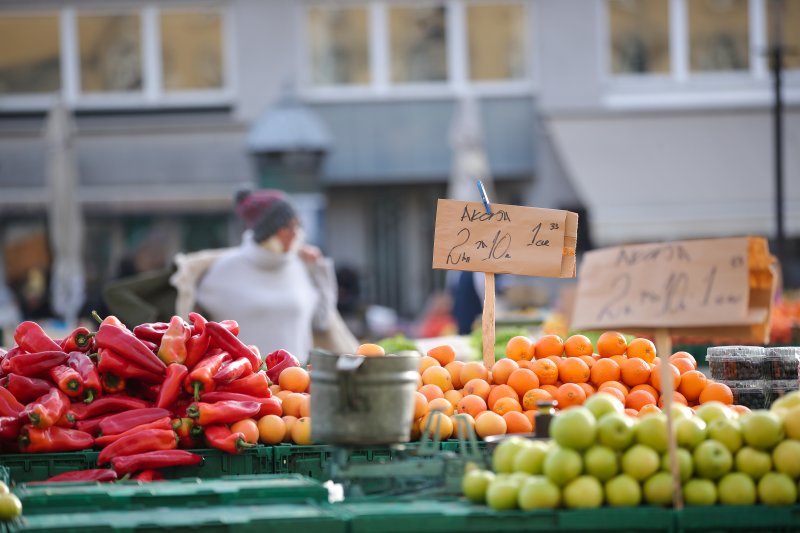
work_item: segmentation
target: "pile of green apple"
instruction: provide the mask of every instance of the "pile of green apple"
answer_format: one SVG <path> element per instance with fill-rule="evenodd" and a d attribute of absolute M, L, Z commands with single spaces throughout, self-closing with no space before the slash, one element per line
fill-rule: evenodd
<path fill-rule="evenodd" d="M 527 439 L 510 435 L 496 446 L 492 456 L 493 471 L 471 468 L 463 478 L 463 494 L 473 502 L 487 505 L 496 510 L 555 508 L 594 508 L 602 506 L 672 505 L 674 487 L 668 450 L 667 422 L 665 413 L 647 415 L 637 419 L 626 416 L 622 403 L 610 395 L 599 393 L 589 398 L 585 404 L 556 414 L 550 425 L 551 441 Z M 739 416 L 725 405 L 715 402 L 704 403 L 696 412 L 683 405 L 673 405 L 674 431 L 678 446 L 676 456 L 679 467 L 684 504 L 692 506 L 721 504 L 726 505 L 792 505 L 797 501 L 800 472 L 800 391 L 777 400 L 769 410 L 759 410 Z"/>

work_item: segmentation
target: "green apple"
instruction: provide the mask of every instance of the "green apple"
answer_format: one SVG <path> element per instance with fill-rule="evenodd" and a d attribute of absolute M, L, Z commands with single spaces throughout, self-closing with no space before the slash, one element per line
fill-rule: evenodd
<path fill-rule="evenodd" d="M 587 409 L 593 414 L 597 421 L 600 421 L 604 415 L 612 413 L 624 413 L 624 405 L 615 397 L 607 393 L 599 392 L 589 397 L 583 405 Z"/>
<path fill-rule="evenodd" d="M 462 480 L 462 490 L 464 494 L 471 502 L 481 504 L 485 503 L 487 490 L 492 481 L 495 479 L 494 473 L 486 470 L 471 470 L 465 474 Z"/>
<path fill-rule="evenodd" d="M 603 486 L 596 478 L 585 475 L 577 478 L 568 483 L 563 490 L 563 498 L 565 506 L 572 509 L 581 508 L 597 508 L 602 505 L 604 495 Z"/>
<path fill-rule="evenodd" d="M 786 474 L 795 479 L 800 477 L 800 441 L 788 439 L 781 442 L 775 447 L 772 453 L 773 463 L 777 471 Z"/>
<path fill-rule="evenodd" d="M 793 439 L 800 440 L 800 405 L 796 405 L 789 408 L 782 412 L 783 426 L 786 437 Z M 775 411 L 780 414 L 782 411 Z"/>
<path fill-rule="evenodd" d="M 639 505 L 642 499 L 642 492 L 638 481 L 628 475 L 622 474 L 608 480 L 605 484 L 605 497 L 606 501 L 610 506 L 617 507 L 633 507 Z"/>
<path fill-rule="evenodd" d="M 593 476 L 602 482 L 609 480 L 617 474 L 619 469 L 617 453 L 610 448 L 600 445 L 594 445 L 585 452 L 584 457 L 584 467 L 586 474 Z"/>
<path fill-rule="evenodd" d="M 713 481 L 706 479 L 692 479 L 683 486 L 683 492 L 684 502 L 689 506 L 707 506 L 714 505 L 717 501 L 717 488 Z"/>
<path fill-rule="evenodd" d="M 653 475 L 660 468 L 660 457 L 658 453 L 649 447 L 640 444 L 636 444 L 626 451 L 622 457 L 621 464 L 623 473 L 627 474 L 641 482 Z"/>
<path fill-rule="evenodd" d="M 660 413 L 645 416 L 639 419 L 636 429 L 636 439 L 638 443 L 649 447 L 659 453 L 665 452 L 668 448 L 667 419 L 665 415 Z"/>
<path fill-rule="evenodd" d="M 685 419 L 690 418 L 695 418 L 695 412 L 691 408 L 686 405 L 679 402 L 673 402 L 672 406 L 672 410 L 673 420 Z"/>
<path fill-rule="evenodd" d="M 779 443 L 783 438 L 783 424 L 780 418 L 776 413 L 765 410 L 756 410 L 745 415 L 740 419 L 741 423 L 742 433 L 745 442 L 750 446 L 760 449 L 770 449 Z"/>
<path fill-rule="evenodd" d="M 577 450 L 583 450 L 591 446 L 595 441 L 597 423 L 593 414 L 588 409 L 581 407 L 577 407 L 559 413 L 552 419 L 550 427 L 550 435 L 553 440 L 562 447 Z"/>
<path fill-rule="evenodd" d="M 599 443 L 615 450 L 622 450 L 626 449 L 633 443 L 635 436 L 635 428 L 636 420 L 622 413 L 611 413 L 602 417 L 597 424 L 597 439 Z"/>
<path fill-rule="evenodd" d="M 734 412 L 721 402 L 716 401 L 712 401 L 701 405 L 696 412 L 696 416 L 698 416 L 708 424 L 713 420 L 720 418 L 734 418 Z"/>
<path fill-rule="evenodd" d="M 519 491 L 518 498 L 518 504 L 521 509 L 526 510 L 547 508 L 551 509 L 559 506 L 561 498 L 560 489 L 544 476 L 531 476 L 523 485 Z"/>
<path fill-rule="evenodd" d="M 758 484 L 758 497 L 762 504 L 769 505 L 782 506 L 794 504 L 797 500 L 798 490 L 793 480 L 787 474 L 773 472 L 769 472 L 762 477 Z"/>
<path fill-rule="evenodd" d="M 771 406 L 771 410 L 775 412 L 785 411 L 796 407 L 800 405 L 800 391 L 795 391 L 790 393 L 786 394 L 779 398 L 774 401 Z"/>
<path fill-rule="evenodd" d="M 655 505 L 670 505 L 673 501 L 673 485 L 671 473 L 661 471 L 652 476 L 645 481 L 643 488 L 644 499 L 648 504 Z"/>
<path fill-rule="evenodd" d="M 549 480 L 559 487 L 563 486 L 580 475 L 583 470 L 583 462 L 580 454 L 573 450 L 567 448 L 555 447 L 548 452 L 543 465 L 543 472 Z"/>
<path fill-rule="evenodd" d="M 725 445 L 731 453 L 735 453 L 743 446 L 743 440 L 741 432 L 741 425 L 739 421 L 735 419 L 726 419 L 720 418 L 714 420 L 708 424 L 708 437 L 717 441 Z"/>
<path fill-rule="evenodd" d="M 678 448 L 676 451 L 676 456 L 678 460 L 678 465 L 681 482 L 687 482 L 691 477 L 694 470 L 694 466 L 691 452 L 682 448 Z M 665 472 L 671 473 L 671 468 L 669 451 L 662 455 L 661 462 L 661 470 Z"/>
<path fill-rule="evenodd" d="M 719 502 L 724 505 L 754 505 L 757 499 L 756 486 L 753 480 L 746 474 L 739 472 L 731 472 L 722 477 L 718 484 Z"/>
<path fill-rule="evenodd" d="M 494 451 L 492 457 L 492 462 L 493 470 L 498 473 L 509 473 L 514 472 L 513 466 L 516 455 L 522 450 L 532 445 L 532 442 L 521 437 L 512 436 L 503 439 L 497 446 Z"/>
<path fill-rule="evenodd" d="M 736 470 L 745 473 L 750 476 L 753 480 L 757 481 L 763 477 L 766 473 L 772 471 L 772 460 L 771 455 L 767 452 L 747 446 L 745 446 L 736 453 L 735 460 L 735 466 Z"/>
<path fill-rule="evenodd" d="M 519 489 L 518 483 L 508 480 L 501 480 L 495 479 L 489 486 L 486 495 L 486 502 L 489 507 L 497 511 L 514 509 L 517 505 L 517 500 Z"/>
<path fill-rule="evenodd" d="M 550 446 L 541 440 L 529 441 L 530 445 L 523 448 L 515 455 L 512 467 L 514 472 L 525 472 L 529 474 L 536 475 L 542 474 L 543 463 Z"/>
<path fill-rule="evenodd" d="M 676 435 L 677 445 L 692 450 L 706 439 L 707 433 L 707 424 L 701 417 L 692 417 L 690 418 L 675 420 L 674 430 Z"/>
<path fill-rule="evenodd" d="M 733 458 L 731 452 L 722 444 L 714 440 L 707 440 L 698 446 L 693 452 L 693 456 L 695 471 L 699 477 L 714 480 L 718 479 L 730 471 L 733 463 Z"/>
<path fill-rule="evenodd" d="M 521 488 L 524 483 L 532 476 L 525 472 L 516 472 L 509 475 L 508 481 L 515 483 L 517 485 L 518 489 Z"/>

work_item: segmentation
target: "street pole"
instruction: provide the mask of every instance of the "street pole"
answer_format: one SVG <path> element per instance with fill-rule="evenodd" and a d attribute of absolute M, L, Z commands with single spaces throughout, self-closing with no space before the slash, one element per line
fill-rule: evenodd
<path fill-rule="evenodd" d="M 785 248 L 783 184 L 783 114 L 782 83 L 783 57 L 784 53 L 782 41 L 782 21 L 784 10 L 784 0 L 771 0 L 772 14 L 771 20 L 773 37 L 770 49 L 771 66 L 773 73 L 773 87 L 774 91 L 773 106 L 773 123 L 775 199 L 776 247 L 776 254 L 781 266 L 783 265 Z"/>

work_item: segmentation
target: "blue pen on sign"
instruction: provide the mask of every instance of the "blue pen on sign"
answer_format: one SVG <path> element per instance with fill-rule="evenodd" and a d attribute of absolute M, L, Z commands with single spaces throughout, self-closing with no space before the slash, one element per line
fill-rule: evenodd
<path fill-rule="evenodd" d="M 477 180 L 477 185 L 480 196 L 485 207 L 487 214 L 491 215 L 492 213 L 488 198 L 484 187 L 481 181 Z"/>

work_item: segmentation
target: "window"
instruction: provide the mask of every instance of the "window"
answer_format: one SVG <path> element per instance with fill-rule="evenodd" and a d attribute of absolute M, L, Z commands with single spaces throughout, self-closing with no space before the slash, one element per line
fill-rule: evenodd
<path fill-rule="evenodd" d="M 747 70 L 750 64 L 749 53 L 748 0 L 687 0 L 688 5 L 689 31 L 690 67 L 691 71 L 726 71 Z"/>
<path fill-rule="evenodd" d="M 368 10 L 363 7 L 319 7 L 310 8 L 307 15 L 308 40 L 311 74 L 311 82 L 315 85 L 364 85 L 370 83 L 369 62 Z"/>
<path fill-rule="evenodd" d="M 522 4 L 486 4 L 484 5 L 468 5 L 467 10 L 469 61 L 470 79 L 477 81 L 492 80 L 521 79 L 525 77 L 525 10 Z"/>
<path fill-rule="evenodd" d="M 78 20 L 78 32 L 80 63 L 80 82 L 82 93 L 100 92 L 125 92 L 142 90 L 141 43 L 141 34 L 140 17 L 136 15 L 114 15 L 79 15 Z"/>
<path fill-rule="evenodd" d="M 400 7 L 394 6 L 389 8 L 389 18 L 391 81 L 397 83 L 432 82 L 448 80 L 446 12 L 444 7 Z"/>
<path fill-rule="evenodd" d="M 669 24 L 669 0 L 609 0 L 609 15 L 611 38 L 611 71 L 616 74 L 668 73 L 670 69 Z"/>
<path fill-rule="evenodd" d="M 223 87 L 223 76 L 222 21 L 219 13 L 209 12 L 167 12 L 160 15 L 160 24 L 162 76 L 164 90 L 169 91 L 217 89 Z"/>
<path fill-rule="evenodd" d="M 781 15 L 782 37 L 782 43 L 789 52 L 784 57 L 783 66 L 788 69 L 800 69 L 800 0 L 784 0 L 784 4 L 783 11 Z M 773 44 L 774 34 L 773 26 L 774 18 L 773 5 L 770 0 L 767 3 L 769 9 L 768 24 L 769 45 Z"/>
<path fill-rule="evenodd" d="M 42 93 L 50 93 L 60 89 L 59 20 L 57 15 L 6 16 L 0 17 L 0 95 Z"/>

